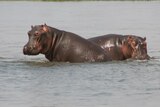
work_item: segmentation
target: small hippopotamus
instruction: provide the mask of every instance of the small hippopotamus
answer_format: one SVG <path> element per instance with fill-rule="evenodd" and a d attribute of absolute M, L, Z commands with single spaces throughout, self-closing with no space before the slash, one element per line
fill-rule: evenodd
<path fill-rule="evenodd" d="M 90 38 L 88 40 L 93 42 L 94 43 L 95 43 L 103 48 L 106 52 L 111 54 L 112 61 L 113 60 L 124 60 L 132 58 L 131 59 L 143 60 L 148 59 L 150 58 L 148 54 L 147 53 L 147 47 L 146 38 L 138 37 L 140 36 L 130 35 L 124 35 L 112 34 L 108 34 L 106 35 Z"/>
<path fill-rule="evenodd" d="M 72 62 L 70 63 L 77 62 L 96 62 L 109 61 L 111 60 L 110 55 L 111 54 L 106 53 L 102 48 L 92 42 L 89 41 L 73 33 L 56 29 L 45 24 L 43 25 L 41 25 L 31 26 L 31 30 L 28 33 L 29 40 L 27 44 L 25 45 L 23 49 L 23 53 L 26 55 L 33 55 L 44 54 L 46 58 L 50 61 L 65 62 Z"/>

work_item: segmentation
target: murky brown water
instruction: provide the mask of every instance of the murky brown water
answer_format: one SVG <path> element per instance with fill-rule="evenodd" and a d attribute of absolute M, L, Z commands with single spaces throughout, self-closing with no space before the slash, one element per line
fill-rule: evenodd
<path fill-rule="evenodd" d="M 160 93 L 160 20 L 160 2 L 100 2 L 95 2 L 0 2 L 0 106 L 5 107 L 159 107 Z M 43 55 L 35 56 L 34 57 L 24 56 L 22 52 L 23 45 L 28 41 L 27 32 L 30 28 L 31 25 L 42 24 L 46 23 L 51 26 L 76 33 L 86 38 L 112 33 L 123 34 L 133 34 L 147 37 L 148 49 L 149 56 L 155 57 L 156 58 L 148 61 L 118 61 L 102 63 L 91 63 L 93 64 L 85 63 L 86 64 L 54 63 L 48 62 Z"/>

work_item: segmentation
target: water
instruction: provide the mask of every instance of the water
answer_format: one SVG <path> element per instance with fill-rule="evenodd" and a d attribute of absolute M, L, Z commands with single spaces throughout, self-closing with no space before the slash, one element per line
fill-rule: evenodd
<path fill-rule="evenodd" d="M 104 2 L 28 2 L 0 2 L 0 78 L 0 106 L 3 107 L 160 107 L 160 53 L 159 40 L 160 30 L 160 2 Z M 124 61 L 118 61 L 99 63 L 78 63 L 74 64 L 70 63 L 51 63 L 46 60 L 43 55 L 35 56 L 23 56 L 22 49 L 24 45 L 28 40 L 27 33 L 30 29 L 30 25 L 43 24 L 44 22 L 51 26 L 76 33 L 86 38 L 112 33 L 123 34 L 135 34 L 143 37 L 146 36 L 148 45 L 148 54 L 155 58 L 148 61 L 134 61 L 130 60 Z"/>

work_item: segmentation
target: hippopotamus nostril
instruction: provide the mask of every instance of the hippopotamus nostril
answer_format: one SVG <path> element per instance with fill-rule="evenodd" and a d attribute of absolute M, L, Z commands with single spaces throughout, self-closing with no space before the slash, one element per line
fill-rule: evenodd
<path fill-rule="evenodd" d="M 24 49 L 22 49 L 26 52 L 33 50 L 33 47 L 31 46 L 24 46 Z"/>
<path fill-rule="evenodd" d="M 27 50 L 27 46 L 23 46 L 25 47 L 22 49 Z"/>
<path fill-rule="evenodd" d="M 31 46 L 28 48 L 31 50 L 34 48 Z"/>
<path fill-rule="evenodd" d="M 28 50 L 31 50 L 29 51 L 33 50 L 33 46 L 28 46 Z"/>
<path fill-rule="evenodd" d="M 36 48 L 35 44 L 32 48 L 32 49 L 36 49 Z"/>

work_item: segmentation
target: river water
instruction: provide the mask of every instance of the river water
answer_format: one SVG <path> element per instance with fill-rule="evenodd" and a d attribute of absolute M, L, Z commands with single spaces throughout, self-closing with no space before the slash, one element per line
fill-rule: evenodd
<path fill-rule="evenodd" d="M 160 29 L 160 2 L 156 1 L 152 2 L 107 2 L 103 1 L 85 2 L 19 2 L 14 2 L 10 1 L 8 2 L 0 2 L 0 106 L 3 107 L 159 107 L 160 105 Z M 121 34 L 133 34 L 144 37 L 147 37 L 148 49 L 148 54 L 155 59 L 140 61 L 135 61 L 131 60 L 123 61 L 116 61 L 100 63 L 78 63 L 74 64 L 70 63 L 51 63 L 46 60 L 43 55 L 33 56 L 24 56 L 21 50 L 28 40 L 27 33 L 30 29 L 30 25 L 44 24 L 44 23 L 57 28 L 78 34 L 85 38 L 112 33 Z"/>

